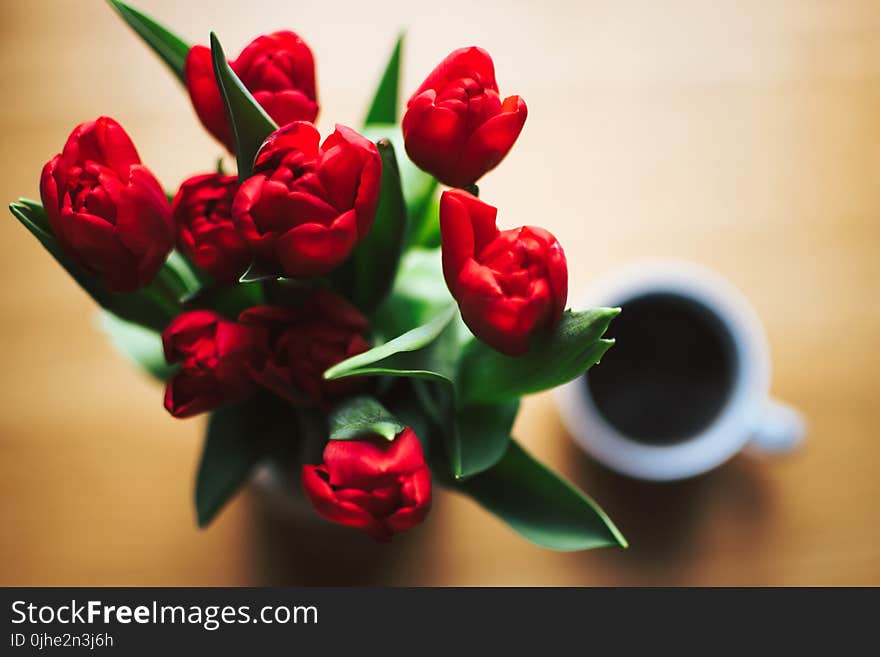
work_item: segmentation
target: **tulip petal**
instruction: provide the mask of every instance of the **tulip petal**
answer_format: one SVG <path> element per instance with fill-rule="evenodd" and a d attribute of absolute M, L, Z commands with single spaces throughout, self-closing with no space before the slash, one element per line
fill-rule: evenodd
<path fill-rule="evenodd" d="M 405 149 L 411 160 L 424 170 L 431 172 L 439 179 L 451 185 L 462 186 L 471 182 L 459 183 L 457 167 L 468 138 L 466 109 L 463 105 L 460 112 L 446 106 L 440 107 L 433 105 L 435 95 L 433 91 L 426 91 L 423 95 L 414 99 L 404 117 L 402 124 Z"/>
<path fill-rule="evenodd" d="M 486 50 L 475 46 L 457 49 L 444 58 L 427 77 L 413 95 L 413 99 L 427 90 L 438 90 L 461 78 L 469 78 L 476 79 L 483 87 L 497 91 L 497 83 L 495 79 L 494 63 Z"/>
<path fill-rule="evenodd" d="M 253 259 L 249 247 L 234 225 L 231 210 L 232 202 L 239 187 L 237 177 L 212 173 L 193 176 L 182 183 L 171 204 L 171 211 L 177 234 L 176 239 L 178 247 L 201 269 L 206 271 L 221 285 L 235 284 Z"/>
<path fill-rule="evenodd" d="M 346 144 L 335 143 L 328 147 L 329 137 L 322 147 L 322 153 L 318 168 L 318 175 L 323 186 L 326 190 L 328 196 L 327 200 L 338 210 L 343 210 L 354 207 L 355 199 L 362 167 L 362 159 L 354 149 L 348 148 Z"/>
<path fill-rule="evenodd" d="M 166 360 L 170 363 L 183 360 L 181 367 L 167 384 L 165 402 L 167 410 L 176 417 L 186 417 L 209 410 L 229 401 L 244 399 L 253 393 L 255 385 L 250 375 L 250 364 L 260 353 L 264 345 L 265 335 L 259 328 L 242 326 L 224 319 L 212 311 L 198 310 L 184 313 L 171 322 L 162 335 Z"/>
<path fill-rule="evenodd" d="M 250 247 L 257 262 L 270 268 L 275 267 L 275 242 L 277 233 L 269 231 L 264 233 L 258 226 L 253 213 L 255 208 L 259 207 L 263 197 L 265 176 L 257 174 L 248 179 L 242 184 L 233 200 L 232 211 L 233 222 L 240 235 L 244 238 Z M 286 197 L 286 188 L 282 185 L 278 185 L 277 197 Z M 270 194 L 273 187 L 269 185 Z"/>
<path fill-rule="evenodd" d="M 326 405 L 327 401 L 351 392 L 361 383 L 355 379 L 327 382 L 321 376 L 326 369 L 350 356 L 367 350 L 369 346 L 360 334 L 365 330 L 368 321 L 350 303 L 328 290 L 318 290 L 296 306 L 260 306 L 248 309 L 239 315 L 238 321 L 240 325 L 260 327 L 264 332 L 268 345 L 268 355 L 254 366 L 254 378 L 261 384 L 285 398 L 301 405 L 309 403 Z"/>
<path fill-rule="evenodd" d="M 562 247 L 555 237 L 543 228 L 532 226 L 524 226 L 522 229 L 523 233 L 534 235 L 541 240 L 544 246 L 544 260 L 553 304 L 551 324 L 555 326 L 560 320 L 567 304 L 568 284 L 567 260 Z"/>
<path fill-rule="evenodd" d="M 124 178 L 130 167 L 141 163 L 138 153 L 130 137 L 118 122 L 109 117 L 99 117 L 96 121 L 97 142 L 102 146 L 102 158 L 96 160 L 117 172 L 120 177 Z M 87 140 L 83 139 L 80 145 L 82 159 L 90 159 L 82 150 Z M 103 129 L 103 135 L 99 134 Z"/>
<path fill-rule="evenodd" d="M 331 223 L 339 216 L 339 212 L 325 200 L 311 193 L 294 190 L 281 199 L 278 211 L 281 219 L 275 224 L 274 229 L 281 232 L 293 226 L 309 223 L 320 223 L 326 225 Z"/>
<path fill-rule="evenodd" d="M 173 224 L 170 208 L 166 197 L 158 182 L 149 170 L 141 165 L 132 167 L 129 184 L 120 190 L 119 203 L 116 225 L 118 237 L 127 248 L 135 253 L 158 253 L 163 261 L 173 243 Z M 102 180 L 106 187 L 107 183 Z"/>
<path fill-rule="evenodd" d="M 212 57 L 210 49 L 201 45 L 196 45 L 191 48 L 185 61 L 184 74 L 188 91 L 197 116 L 206 129 L 232 153 L 233 147 L 233 137 L 214 71 Z"/>
<path fill-rule="evenodd" d="M 497 209 L 481 201 L 476 197 L 462 190 L 446 190 L 441 197 L 439 213 L 441 232 L 443 269 L 448 288 L 455 295 L 456 283 L 460 272 L 469 259 L 475 258 L 481 250 L 499 234 L 496 224 Z"/>
<path fill-rule="evenodd" d="M 132 291 L 139 287 L 139 283 L 133 254 L 125 248 L 117 238 L 115 227 L 104 219 L 87 213 L 76 213 L 66 209 L 62 214 L 60 224 L 67 244 L 78 262 L 87 269 L 102 276 L 108 288 L 116 292 Z"/>
<path fill-rule="evenodd" d="M 467 141 L 458 164 L 457 176 L 463 180 L 475 181 L 499 164 L 510 150 L 521 132 L 527 116 L 527 108 L 525 103 L 519 96 L 511 96 L 504 101 L 501 113 L 489 119 L 478 128 Z"/>
<path fill-rule="evenodd" d="M 390 534 L 381 523 L 364 510 L 351 501 L 339 500 L 329 482 L 322 475 L 326 476 L 327 469 L 322 466 L 304 465 L 302 469 L 302 482 L 304 491 L 317 512 L 324 517 L 338 523 L 365 531 L 375 538 L 382 540 L 390 540 Z"/>
<path fill-rule="evenodd" d="M 215 335 L 216 354 L 221 358 L 236 353 L 250 352 L 261 343 L 262 332 L 254 327 L 243 326 L 236 323 L 224 320 L 217 324 Z"/>
<path fill-rule="evenodd" d="M 319 109 L 318 104 L 310 99 L 301 91 L 294 89 L 287 89 L 279 92 L 258 91 L 252 95 L 278 125 L 284 125 L 296 121 L 314 121 L 317 116 Z"/>
<path fill-rule="evenodd" d="M 256 306 L 243 311 L 238 318 L 239 323 L 248 324 L 275 324 L 279 325 L 295 323 L 303 319 L 303 315 L 300 307 L 294 306 Z"/>
<path fill-rule="evenodd" d="M 43 206 L 47 214 L 48 219 L 54 233 L 58 235 L 60 231 L 59 225 L 60 211 L 60 205 L 58 177 L 63 177 L 63 173 L 60 168 L 61 156 L 59 153 L 45 164 L 41 174 L 40 185 L 40 193 Z"/>
<path fill-rule="evenodd" d="M 171 364 L 188 356 L 203 355 L 206 347 L 213 349 L 213 341 L 212 337 L 217 324 L 221 318 L 216 312 L 205 310 L 195 310 L 181 314 L 170 323 L 162 333 L 163 344 L 166 361 Z"/>
<path fill-rule="evenodd" d="M 284 30 L 260 36 L 247 45 L 236 59 L 229 63 L 231 67 L 249 89 L 260 91 L 282 91 L 292 87 L 313 100 L 316 100 L 315 81 L 315 70 L 312 52 L 303 40 L 295 32 Z"/>
<path fill-rule="evenodd" d="M 355 488 L 337 488 L 335 492 L 338 500 L 352 502 L 375 518 L 380 519 L 388 517 L 400 508 L 401 503 L 399 486 L 394 483 L 387 486 L 373 489 L 368 491 Z"/>
<path fill-rule="evenodd" d="M 401 493 L 405 504 L 384 520 L 385 525 L 392 533 L 400 533 L 411 529 L 422 522 L 430 511 L 431 503 L 431 476 L 430 471 L 427 467 L 423 467 L 403 482 Z"/>
<path fill-rule="evenodd" d="M 354 305 L 347 300 L 327 290 L 320 289 L 311 295 L 304 305 L 304 310 L 308 315 L 321 317 L 334 324 L 345 328 L 349 332 L 362 333 L 368 328 L 368 321 Z"/>
<path fill-rule="evenodd" d="M 378 205 L 382 171 L 382 164 L 377 145 L 350 128 L 337 123 L 335 131 L 322 143 L 322 150 L 325 154 L 319 168 L 319 174 L 323 185 L 331 195 L 337 208 L 342 209 L 354 207 L 357 215 L 358 238 L 363 239 L 369 232 Z M 342 158 L 339 149 L 344 153 L 355 155 L 358 159 Z M 331 158 L 325 156 L 329 151 L 338 154 Z M 351 192 L 355 197 L 349 201 Z"/>
<path fill-rule="evenodd" d="M 209 372 L 196 369 L 186 369 L 179 372 L 172 377 L 166 385 L 164 404 L 167 411 L 173 416 L 179 418 L 187 418 L 209 410 L 222 402 L 222 398 L 215 393 L 214 378 Z"/>
<path fill-rule="evenodd" d="M 535 280 L 529 297 L 508 297 L 499 286 L 494 273 L 487 267 L 471 260 L 461 270 L 457 283 L 457 299 L 464 321 L 476 336 L 491 346 L 508 355 L 520 355 L 528 351 L 530 335 L 536 327 L 547 325 L 552 311 L 552 301 L 548 282 L 542 279 Z"/>
<path fill-rule="evenodd" d="M 291 276 L 324 274 L 339 266 L 350 254 L 355 244 L 367 234 L 375 214 L 380 188 L 381 162 L 376 145 L 349 128 L 340 125 L 319 147 L 319 136 L 313 125 L 303 122 L 294 122 L 276 131 L 266 139 L 256 157 L 255 169 L 259 174 L 248 179 L 241 187 L 232 204 L 233 218 L 240 233 L 251 245 L 259 262 L 272 271 L 282 271 Z"/>
<path fill-rule="evenodd" d="M 302 152 L 306 160 L 317 159 L 319 152 L 320 134 L 313 124 L 303 121 L 295 121 L 278 129 L 266 138 L 256 156 L 254 166 L 254 171 L 262 173 L 267 167 L 273 168 L 279 164 L 276 160 L 279 155 L 283 156 L 290 151 Z"/>
<path fill-rule="evenodd" d="M 356 217 L 352 210 L 341 215 L 329 226 L 316 223 L 306 223 L 295 227 L 277 239 L 275 246 L 277 259 L 284 271 L 291 276 L 317 275 L 327 273 L 339 265 L 351 252 L 357 240 Z"/>
<path fill-rule="evenodd" d="M 425 462 L 420 443 L 412 429 L 407 427 L 390 444 L 381 437 L 365 440 L 330 440 L 324 450 L 324 464 L 319 466 L 306 465 L 303 469 L 303 487 L 318 512 L 330 519 L 362 530 L 381 540 L 388 540 L 396 533 L 410 529 L 424 519 L 431 506 L 431 474 Z"/>
<path fill-rule="evenodd" d="M 390 443 L 382 438 L 367 440 L 331 440 L 323 452 L 332 485 L 359 488 L 373 488 L 386 485 L 390 478 L 395 479 L 400 476 L 413 473 L 424 467 L 424 455 L 418 438 L 410 427 L 403 431 Z"/>
<path fill-rule="evenodd" d="M 121 178 L 126 179 L 131 166 L 140 163 L 140 158 L 132 141 L 120 124 L 110 117 L 102 116 L 95 120 L 81 124 L 71 133 L 61 154 L 65 161 L 79 163 L 94 162 L 110 168 Z"/>

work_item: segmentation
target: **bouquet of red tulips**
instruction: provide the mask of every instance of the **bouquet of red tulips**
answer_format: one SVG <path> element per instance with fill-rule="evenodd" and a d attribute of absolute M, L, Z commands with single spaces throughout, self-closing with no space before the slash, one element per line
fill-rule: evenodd
<path fill-rule="evenodd" d="M 205 526 L 261 463 L 267 465 L 305 495 L 319 515 L 384 541 L 421 523 L 429 512 L 435 482 L 472 498 L 528 539 L 548 548 L 567 550 L 626 544 L 621 534 L 592 500 L 534 459 L 509 435 L 522 397 L 573 380 L 598 361 L 613 342 L 602 337 L 617 309 L 567 310 L 567 266 L 563 249 L 551 233 L 537 226 L 505 227 L 494 206 L 479 198 L 478 180 L 504 160 L 524 126 L 528 110 L 521 97 L 500 95 L 491 56 L 479 47 L 460 48 L 441 61 L 409 99 L 400 121 L 398 96 L 401 41 L 396 44 L 360 131 L 340 125 L 323 138 L 313 124 L 319 111 L 312 51 L 299 35 L 285 30 L 256 38 L 230 61 L 213 33 L 209 45 L 191 45 L 133 7 L 113 0 L 109 3 L 184 84 L 201 125 L 235 156 L 237 172 L 207 171 L 191 176 L 169 195 L 141 159 L 124 127 L 108 116 L 80 124 L 42 171 L 39 203 L 24 198 L 10 205 L 12 213 L 103 309 L 103 326 L 119 349 L 165 383 L 165 409 L 178 419 L 210 413 L 195 495 L 198 523 Z"/>

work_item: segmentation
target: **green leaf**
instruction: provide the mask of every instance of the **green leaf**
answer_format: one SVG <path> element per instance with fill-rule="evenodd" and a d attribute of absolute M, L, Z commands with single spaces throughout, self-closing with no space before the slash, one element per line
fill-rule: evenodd
<path fill-rule="evenodd" d="M 605 309 L 567 314 L 555 335 L 537 343 L 529 355 L 514 359 L 501 355 L 471 338 L 453 305 L 453 319 L 447 323 L 442 321 L 435 304 L 450 303 L 439 268 L 439 257 L 433 252 L 415 251 L 420 257 L 416 263 L 404 261 L 399 278 L 400 283 L 376 315 L 379 323 L 408 315 L 435 314 L 435 319 L 374 350 L 331 368 L 325 376 L 378 375 L 419 379 L 413 385 L 422 400 L 423 406 L 443 434 L 452 475 L 456 478 L 472 477 L 494 465 L 504 455 L 519 405 L 519 396 L 574 378 L 599 359 L 612 342 L 599 339 L 617 311 Z M 414 349 L 397 350 L 415 334 L 427 339 L 417 341 Z M 462 352 L 462 335 L 466 335 L 467 345 Z"/>
<path fill-rule="evenodd" d="M 126 22 L 154 51 L 177 77 L 181 83 L 185 85 L 184 71 L 185 61 L 191 46 L 186 42 L 163 26 L 141 12 L 118 0 L 108 0 L 109 4 L 115 9 Z"/>
<path fill-rule="evenodd" d="M 554 332 L 537 337 L 526 355 L 514 357 L 506 356 L 477 340 L 472 340 L 465 348 L 458 367 L 457 386 L 462 399 L 468 402 L 503 401 L 554 387 L 578 377 L 591 366 L 597 363 L 612 344 L 613 340 L 600 339 L 613 318 L 620 312 L 619 308 L 595 308 L 582 312 L 567 311 Z"/>
<path fill-rule="evenodd" d="M 455 411 L 455 394 L 452 377 L 454 370 L 455 357 L 458 352 L 456 341 L 457 326 L 453 319 L 457 314 L 457 308 L 453 305 L 427 323 L 409 331 L 388 342 L 333 366 L 324 373 L 324 378 L 331 379 L 367 375 L 411 379 L 417 392 L 423 393 L 429 387 L 417 385 L 422 382 L 431 384 L 425 404 L 436 403 L 436 408 L 432 409 L 432 420 L 442 428 L 449 460 L 456 475 L 462 471 Z"/>
<path fill-rule="evenodd" d="M 364 128 L 363 134 L 374 142 L 386 138 L 392 143 L 397 157 L 404 197 L 406 201 L 410 227 L 407 234 L 407 247 L 420 246 L 434 246 L 438 244 L 427 244 L 422 241 L 423 235 L 430 236 L 435 228 L 439 235 L 439 226 L 436 208 L 432 208 L 432 201 L 436 198 L 439 184 L 434 177 L 415 166 L 407 156 L 400 126 L 388 124 L 381 125 L 375 124 Z"/>
<path fill-rule="evenodd" d="M 400 66 L 401 53 L 404 37 L 404 33 L 400 33 L 387 64 L 364 123 L 365 126 L 375 124 L 395 124 L 398 120 L 399 94 Z"/>
<path fill-rule="evenodd" d="M 160 381 L 167 381 L 176 370 L 176 366 L 167 364 L 164 355 L 161 333 L 121 319 L 110 312 L 103 311 L 99 317 L 99 326 L 107 334 L 115 348 L 129 360 Z"/>
<path fill-rule="evenodd" d="M 405 425 L 411 428 L 419 438 L 426 456 L 430 459 L 431 447 L 430 438 L 432 433 L 431 420 L 426 413 L 417 399 L 413 388 L 415 384 L 424 382 L 414 379 L 398 379 L 383 396 L 384 403 L 391 413 Z"/>
<path fill-rule="evenodd" d="M 18 202 L 10 204 L 9 208 L 14 217 L 37 238 L 44 247 L 67 272 L 99 305 L 123 319 L 161 332 L 180 311 L 178 296 L 182 289 L 174 272 L 170 272 L 163 266 L 153 283 L 132 293 L 113 293 L 107 290 L 100 278 L 86 271 L 75 263 L 64 251 L 52 232 L 43 208 L 35 202 L 23 199 Z"/>
<path fill-rule="evenodd" d="M 446 454 L 446 465 L 452 477 L 462 479 L 474 476 L 490 468 L 502 458 L 510 441 L 510 435 L 519 407 L 519 400 L 490 404 L 477 404 L 460 407 L 452 383 L 447 381 L 445 386 L 437 380 L 414 379 L 410 382 L 424 416 L 430 420 L 438 433 L 442 436 Z"/>
<path fill-rule="evenodd" d="M 456 311 L 455 307 L 451 307 L 428 323 L 413 329 L 384 344 L 347 359 L 328 369 L 323 375 L 324 379 L 330 380 L 363 375 L 380 375 L 385 374 L 395 376 L 403 375 L 444 380 L 450 380 L 445 374 L 428 370 L 410 369 L 406 367 L 400 369 L 406 355 L 422 349 L 438 338 L 451 321 Z"/>
<path fill-rule="evenodd" d="M 390 294 L 370 318 L 373 329 L 383 337 L 397 336 L 415 327 L 423 325 L 443 312 L 447 312 L 455 303 L 447 289 L 442 273 L 440 249 L 430 250 L 415 248 L 407 251 L 401 260 L 395 281 Z"/>
<path fill-rule="evenodd" d="M 451 488 L 465 494 L 499 517 L 526 539 L 542 547 L 563 551 L 582 550 L 607 546 L 627 547 L 627 541 L 611 520 L 596 503 L 567 481 L 535 460 L 512 440 L 502 459 L 491 469 L 466 481 L 451 483 Z"/>
<path fill-rule="evenodd" d="M 418 210 L 419 220 L 412 222 L 408 243 L 412 245 L 427 248 L 439 248 L 441 244 L 441 234 L 439 220 L 439 207 L 440 203 L 439 182 L 430 189 L 423 207 Z"/>
<path fill-rule="evenodd" d="M 172 303 L 174 315 L 179 311 L 179 306 L 186 299 L 198 293 L 202 285 L 194 270 L 189 265 L 184 256 L 175 250 L 172 250 L 162 267 L 158 271 L 154 279 L 148 287 L 142 288 L 148 295 L 154 292 L 164 299 L 168 299 Z M 141 290 L 123 296 L 129 297 L 133 294 L 139 294 Z"/>
<path fill-rule="evenodd" d="M 255 157 L 263 141 L 278 127 L 247 89 L 229 65 L 217 36 L 212 32 L 210 36 L 213 63 L 216 77 L 233 135 L 235 156 L 237 161 L 239 180 L 243 181 L 251 176 Z"/>
<path fill-rule="evenodd" d="M 29 200 L 21 198 L 18 202 L 14 202 L 9 205 L 10 211 L 17 220 L 30 231 L 50 253 L 67 269 L 68 264 L 66 256 L 63 252 L 60 245 L 55 238 L 50 226 L 45 212 L 41 205 Z"/>
<path fill-rule="evenodd" d="M 197 476 L 195 497 L 198 525 L 203 528 L 210 523 L 219 511 L 244 483 L 262 454 L 257 441 L 253 440 L 251 420 L 254 415 L 253 401 L 219 408 L 211 414 Z"/>
<path fill-rule="evenodd" d="M 306 412 L 297 409 L 269 394 L 260 394 L 246 401 L 221 407 L 211 413 L 203 451 L 196 480 L 195 501 L 199 527 L 206 526 L 249 477 L 255 465 L 264 458 L 278 458 L 283 461 L 301 444 L 306 431 Z"/>
<path fill-rule="evenodd" d="M 382 436 L 389 441 L 393 441 L 396 435 L 405 429 L 405 425 L 392 415 L 378 401 L 371 397 L 361 396 L 347 400 L 335 408 L 330 414 L 329 423 L 331 440 L 349 440 L 374 435 Z"/>
<path fill-rule="evenodd" d="M 412 205 L 412 226 L 408 238 L 408 246 L 419 246 L 427 248 L 436 248 L 440 246 L 439 207 L 439 182 L 431 176 L 429 181 L 425 182 L 418 193 L 419 195 Z"/>
<path fill-rule="evenodd" d="M 181 301 L 198 293 L 203 288 L 203 281 L 199 272 L 182 253 L 175 249 L 169 254 L 164 268 L 172 272 L 180 289 L 180 293 L 178 297 Z"/>
<path fill-rule="evenodd" d="M 420 400 L 423 408 L 443 435 L 452 475 L 457 478 L 472 476 L 494 465 L 504 453 L 519 405 L 518 399 L 495 403 L 461 404 L 454 382 L 454 374 L 464 335 L 470 337 L 453 304 L 426 324 L 411 330 L 385 344 L 346 360 L 325 372 L 325 378 L 341 378 L 352 376 L 366 375 L 413 379 L 413 388 Z"/>
<path fill-rule="evenodd" d="M 457 478 L 467 478 L 487 470 L 499 462 L 508 448 L 511 430 L 520 405 L 518 399 L 496 404 L 478 404 L 466 406 L 458 410 L 456 417 L 458 434 L 457 463 L 453 463 L 453 475 Z"/>
<path fill-rule="evenodd" d="M 27 219 L 37 226 L 43 232 L 51 236 L 53 232 L 44 209 L 40 202 L 21 197 L 14 205 L 24 206 Z"/>
<path fill-rule="evenodd" d="M 388 140 L 382 139 L 377 144 L 382 161 L 382 174 L 380 198 L 374 221 L 367 237 L 356 246 L 352 254 L 340 269 L 334 272 L 333 280 L 337 288 L 343 291 L 344 295 L 364 312 L 370 314 L 387 296 L 395 279 L 407 228 L 407 211 L 401 187 L 400 175 L 393 147 Z"/>

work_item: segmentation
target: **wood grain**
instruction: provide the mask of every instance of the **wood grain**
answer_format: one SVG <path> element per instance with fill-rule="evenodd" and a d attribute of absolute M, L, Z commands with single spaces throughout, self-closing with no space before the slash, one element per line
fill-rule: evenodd
<path fill-rule="evenodd" d="M 290 26 L 306 37 L 317 55 L 323 130 L 338 122 L 357 125 L 399 25 L 409 27 L 404 88 L 408 90 L 451 48 L 476 42 L 494 53 L 502 90 L 526 97 L 531 116 L 509 160 L 481 184 L 483 197 L 499 206 L 502 224 L 540 223 L 558 234 L 570 257 L 573 293 L 611 267 L 645 255 L 687 258 L 718 270 L 747 294 L 765 321 L 774 357 L 774 393 L 801 408 L 810 422 L 810 440 L 800 453 L 775 462 L 739 457 L 707 477 L 672 485 L 641 484 L 610 474 L 582 456 L 564 432 L 548 395 L 528 400 L 515 432 L 535 453 L 573 478 L 602 503 L 631 540 L 628 551 L 555 554 L 530 546 L 469 501 L 441 493 L 426 525 L 388 546 L 309 520 L 284 518 L 255 493 L 244 494 L 207 531 L 196 530 L 190 495 L 203 421 L 174 421 L 161 410 L 161 390 L 118 358 L 96 329 L 94 307 L 10 216 L 0 224 L 0 584 L 106 584 L 193 585 L 373 583 L 435 585 L 880 584 L 880 459 L 878 381 L 880 318 L 880 4 L 871 0 L 596 2 L 297 3 L 257 0 L 242 12 L 238 2 L 145 0 L 140 5 L 187 37 L 204 43 L 215 28 L 230 53 L 259 32 Z M 219 149 L 199 127 L 177 82 L 102 2 L 36 0 L 0 3 L 0 131 L 1 197 L 36 196 L 39 171 L 77 122 L 112 114 L 131 132 L 145 161 L 170 189 L 191 172 L 209 170 Z"/>

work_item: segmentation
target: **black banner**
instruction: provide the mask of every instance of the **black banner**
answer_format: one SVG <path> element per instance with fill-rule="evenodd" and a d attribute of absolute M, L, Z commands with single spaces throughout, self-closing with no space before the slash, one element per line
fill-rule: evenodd
<path fill-rule="evenodd" d="M 237 655 L 292 653 L 308 650 L 327 654 L 396 654 L 443 650 L 465 655 L 477 646 L 490 646 L 493 654 L 501 650 L 546 652 L 552 646 L 568 646 L 580 653 L 632 648 L 677 649 L 689 647 L 708 655 L 737 644 L 765 655 L 770 641 L 789 651 L 796 645 L 815 647 L 820 634 L 839 650 L 847 646 L 865 649 L 877 641 L 870 633 L 878 603 L 877 590 L 741 589 L 328 589 L 324 588 L 208 589 L 147 588 L 1 588 L 5 634 L 0 639 L 0 654 L 16 655 L 89 653 L 128 655 L 186 654 Z"/>

